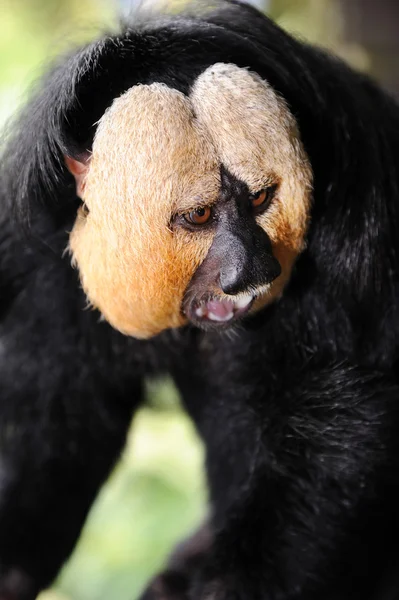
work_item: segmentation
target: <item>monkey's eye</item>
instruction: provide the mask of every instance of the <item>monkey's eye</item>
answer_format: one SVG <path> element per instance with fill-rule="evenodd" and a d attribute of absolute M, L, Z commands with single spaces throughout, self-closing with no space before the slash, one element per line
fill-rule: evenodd
<path fill-rule="evenodd" d="M 202 225 L 208 222 L 211 217 L 212 213 L 211 209 L 208 207 L 201 207 L 194 210 L 184 215 L 186 221 L 191 224 L 198 225 Z"/>
<path fill-rule="evenodd" d="M 261 207 L 263 209 L 267 208 L 271 201 L 274 195 L 277 188 L 276 184 L 264 189 L 263 189 L 256 193 L 250 195 L 250 200 L 252 207 L 256 209 Z"/>

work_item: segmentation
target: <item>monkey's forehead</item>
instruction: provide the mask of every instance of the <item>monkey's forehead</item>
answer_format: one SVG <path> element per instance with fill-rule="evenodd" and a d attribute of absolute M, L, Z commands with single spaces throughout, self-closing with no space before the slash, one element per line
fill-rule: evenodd
<path fill-rule="evenodd" d="M 276 153 L 276 143 L 280 150 L 296 133 L 295 122 L 283 100 L 277 95 L 271 86 L 256 74 L 233 64 L 216 63 L 204 71 L 195 82 L 188 96 L 161 83 L 153 83 L 149 85 L 135 85 L 113 102 L 100 121 L 93 145 L 93 155 L 100 151 L 108 153 L 108 159 L 121 154 L 141 168 L 148 170 L 157 162 L 162 161 L 166 172 L 175 167 L 178 161 L 180 171 L 190 167 L 190 157 L 201 162 L 232 160 L 232 154 L 239 165 L 251 155 L 254 161 L 259 153 L 270 152 L 271 157 Z"/>

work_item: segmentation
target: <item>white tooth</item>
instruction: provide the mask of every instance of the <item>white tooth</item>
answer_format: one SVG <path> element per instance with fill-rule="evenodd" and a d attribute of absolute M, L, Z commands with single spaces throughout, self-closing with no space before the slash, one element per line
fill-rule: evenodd
<path fill-rule="evenodd" d="M 203 317 L 205 313 L 205 311 L 204 307 L 200 306 L 199 307 L 195 309 L 195 312 L 196 316 L 201 317 Z"/>
<path fill-rule="evenodd" d="M 232 312 L 229 313 L 222 317 L 213 313 L 214 312 L 209 312 L 208 315 L 208 317 L 210 320 L 222 322 L 227 321 L 234 317 L 234 313 Z"/>
<path fill-rule="evenodd" d="M 240 298 L 235 301 L 235 307 L 239 309 L 242 309 L 249 305 L 250 302 L 252 301 L 253 297 L 252 295 L 247 294 L 240 297 Z"/>

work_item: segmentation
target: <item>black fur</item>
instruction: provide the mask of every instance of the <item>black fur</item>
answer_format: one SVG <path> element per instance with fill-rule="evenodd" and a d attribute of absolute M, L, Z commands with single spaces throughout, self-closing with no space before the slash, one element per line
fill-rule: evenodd
<path fill-rule="evenodd" d="M 371 82 L 334 58 L 293 39 L 253 9 L 232 1 L 205 16 L 154 20 L 97 42 L 64 59 L 53 69 L 13 130 L 2 160 L 0 200 L 0 599 L 29 600 L 52 580 L 73 547 L 92 500 L 122 449 L 131 415 L 140 402 L 143 376 L 169 371 L 174 377 L 186 406 L 206 444 L 214 540 L 188 584 L 178 587 L 195 600 L 211 596 L 221 600 L 392 600 L 399 596 L 399 582 L 395 575 L 399 557 L 399 383 L 398 379 L 399 295 L 399 107 Z M 300 258 L 282 300 L 247 321 L 233 335 L 186 328 L 143 343 L 122 336 L 88 310 L 76 275 L 63 253 L 78 202 L 73 181 L 61 160 L 64 153 L 76 155 L 90 147 L 95 123 L 116 96 L 135 84 L 161 81 L 186 93 L 203 69 L 219 60 L 254 69 L 284 97 L 298 121 L 315 176 L 314 201 L 307 249 Z"/>

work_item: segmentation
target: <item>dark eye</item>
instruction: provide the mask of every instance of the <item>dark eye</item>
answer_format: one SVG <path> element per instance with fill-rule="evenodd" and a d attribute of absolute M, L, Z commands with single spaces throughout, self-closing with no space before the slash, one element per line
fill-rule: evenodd
<path fill-rule="evenodd" d="M 202 225 L 208 222 L 211 216 L 212 212 L 209 207 L 201 207 L 186 214 L 184 217 L 186 221 L 192 224 L 198 225 Z"/>
<path fill-rule="evenodd" d="M 274 195 L 278 185 L 273 185 L 269 187 L 264 189 L 263 189 L 256 193 L 250 195 L 250 201 L 253 208 L 257 208 L 259 207 L 266 208 L 270 203 Z"/>

